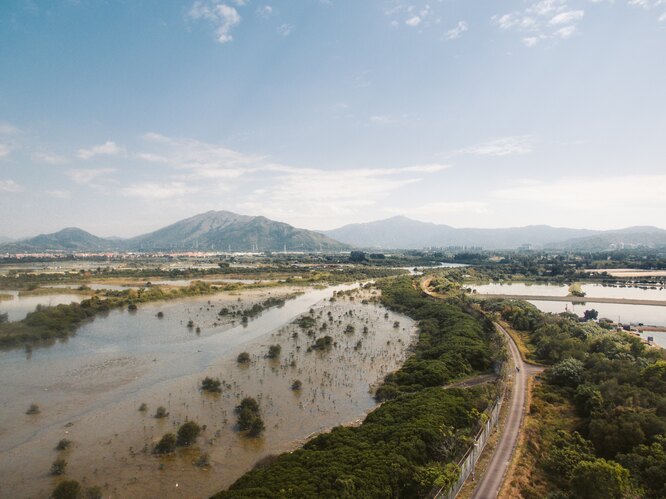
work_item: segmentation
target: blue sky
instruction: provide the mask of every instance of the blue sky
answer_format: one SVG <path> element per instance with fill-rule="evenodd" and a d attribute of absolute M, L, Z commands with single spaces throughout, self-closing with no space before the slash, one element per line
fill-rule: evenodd
<path fill-rule="evenodd" d="M 631 225 L 666 225 L 666 0 L 508 0 L 501 2 L 461 0 L 317 0 L 281 1 L 3 0 L 0 11 L 0 236 L 22 237 L 75 225 L 100 235 L 132 236 L 212 208 L 266 216 L 301 227 L 323 229 L 398 215 L 457 226 L 500 227 L 539 224 L 612 229 Z"/>

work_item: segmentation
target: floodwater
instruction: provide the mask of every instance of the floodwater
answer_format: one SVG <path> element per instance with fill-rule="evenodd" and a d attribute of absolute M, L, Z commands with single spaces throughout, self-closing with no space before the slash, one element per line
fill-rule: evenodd
<path fill-rule="evenodd" d="M 413 321 L 371 302 L 371 290 L 356 290 L 357 296 L 330 299 L 334 291 L 355 289 L 348 285 L 309 291 L 250 320 L 247 326 L 231 322 L 235 317 L 217 315 L 222 307 L 243 310 L 270 297 L 283 296 L 292 290 L 257 290 L 143 305 L 134 313 L 118 309 L 85 325 L 68 342 L 29 352 L 0 352 L 0 497 L 47 497 L 58 480 L 48 474 L 50 465 L 59 455 L 68 461 L 66 477 L 102 487 L 105 495 L 120 497 L 205 497 L 228 486 L 263 457 L 298 447 L 310 434 L 360 419 L 375 406 L 371 387 L 402 364 L 415 332 Z M 151 454 L 150 449 L 164 433 L 175 431 L 187 418 L 207 427 L 195 446 L 163 458 Z M 261 438 L 249 438 L 236 432 L 233 409 L 244 395 L 258 399 L 266 428 Z M 204 375 L 221 379 L 224 387 L 220 395 L 203 394 L 197 389 Z M 330 335 L 336 344 L 328 351 L 307 350 L 317 336 Z M 293 321 L 302 313 L 316 319 L 312 338 Z M 269 345 L 280 344 L 283 349 L 278 360 L 265 358 Z M 59 453 L 53 448 L 62 437 L 73 441 L 72 449 Z M 209 454 L 210 466 L 202 468 L 193 464 L 203 452 Z M 170 416 L 160 420 L 151 416 L 159 405 L 167 408 Z M 251 363 L 239 366 L 235 358 L 245 350 L 251 355 Z M 39 405 L 41 412 L 33 416 L 24 414 L 31 403 Z M 294 379 L 303 381 L 301 391 L 290 390 Z M 149 406 L 146 412 L 137 411 L 142 402 Z M 354 333 L 344 333 L 349 323 L 354 326 Z M 190 319 L 195 327 L 185 327 Z"/>
<path fill-rule="evenodd" d="M 87 296 L 70 293 L 61 293 L 44 295 L 28 296 L 19 296 L 19 291 L 5 290 L 0 290 L 0 294 L 11 294 L 14 298 L 6 300 L 0 300 L 0 313 L 8 313 L 8 317 L 10 322 L 18 321 L 23 319 L 39 305 L 48 306 L 55 306 L 61 304 L 78 303 Z"/>
<path fill-rule="evenodd" d="M 556 313 L 567 311 L 582 316 L 585 310 L 592 309 L 599 311 L 599 317 L 621 322 L 634 324 L 643 323 L 647 325 L 666 326 L 666 307 L 641 305 L 593 303 L 575 304 L 564 302 L 559 302 L 528 300 L 542 311 Z M 481 294 L 498 294 L 546 296 L 568 296 L 568 285 L 554 285 L 519 283 L 493 283 L 489 284 L 469 286 Z M 601 298 L 620 298 L 654 300 L 666 300 L 666 289 L 643 289 L 635 287 L 611 287 L 598 284 L 584 284 L 580 287 L 587 296 Z"/>

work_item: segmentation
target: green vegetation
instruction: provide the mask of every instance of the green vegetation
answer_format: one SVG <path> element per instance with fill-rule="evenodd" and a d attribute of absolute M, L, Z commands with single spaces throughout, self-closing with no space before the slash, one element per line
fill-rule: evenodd
<path fill-rule="evenodd" d="M 82 495 L 82 488 L 78 481 L 72 480 L 64 480 L 59 483 L 54 489 L 51 495 L 52 499 L 79 499 Z"/>
<path fill-rule="evenodd" d="M 154 449 L 154 453 L 163 455 L 168 454 L 175 452 L 176 448 L 177 438 L 173 433 L 166 433 L 155 446 Z"/>
<path fill-rule="evenodd" d="M 328 349 L 332 346 L 333 342 L 333 338 L 330 336 L 326 335 L 326 336 L 318 338 L 316 340 L 314 344 L 311 348 L 317 350 L 324 350 Z"/>
<path fill-rule="evenodd" d="M 211 393 L 221 393 L 221 383 L 219 379 L 209 377 L 205 377 L 201 383 L 201 390 Z"/>
<path fill-rule="evenodd" d="M 486 371 L 492 368 L 496 359 L 493 344 L 495 336 L 492 325 L 464 310 L 459 302 L 445 303 L 422 296 L 409 278 L 398 278 L 381 284 L 383 304 L 413 317 L 419 321 L 421 333 L 413 355 L 399 371 L 388 376 L 383 386 L 386 402 L 367 416 L 362 425 L 353 428 L 339 427 L 308 442 L 302 449 L 276 457 L 267 464 L 258 466 L 235 482 L 228 491 L 219 493 L 215 498 L 334 497 L 361 497 L 365 498 L 414 497 L 425 495 L 436 487 L 446 487 L 457 478 L 459 471 L 454 463 L 461 457 L 482 421 L 482 413 L 496 395 L 492 386 L 444 390 L 440 386 L 455 377 L 478 370 Z"/>
<path fill-rule="evenodd" d="M 295 391 L 298 391 L 302 389 L 302 381 L 297 379 L 292 382 L 291 389 Z"/>
<path fill-rule="evenodd" d="M 275 344 L 270 346 L 268 352 L 267 357 L 271 359 L 274 359 L 280 356 L 281 350 L 282 349 L 280 345 L 279 344 Z"/>
<path fill-rule="evenodd" d="M 38 414 L 41 412 L 39 406 L 33 403 L 29 406 L 29 407 L 26 412 L 27 415 L 33 415 Z"/>
<path fill-rule="evenodd" d="M 388 400 L 396 397 L 401 393 L 414 391 L 431 386 L 442 386 L 455 378 L 468 376 L 475 372 L 486 372 L 494 367 L 500 346 L 492 324 L 486 319 L 473 315 L 464 309 L 455 299 L 447 303 L 426 298 L 413 288 L 411 281 L 406 278 L 398 278 L 388 284 L 382 285 L 382 302 L 390 308 L 409 315 L 419 321 L 419 340 L 413 355 L 408 359 L 400 370 L 387 376 L 384 383 L 378 390 L 376 396 L 378 400 Z"/>
<path fill-rule="evenodd" d="M 72 443 L 70 440 L 66 439 L 61 439 L 58 443 L 55 450 L 62 451 L 66 450 L 70 448 Z"/>
<path fill-rule="evenodd" d="M 547 491 L 583 498 L 602 497 L 620 498 L 629 497 L 661 498 L 666 496 L 666 355 L 663 350 L 646 346 L 640 339 L 621 332 L 608 331 L 594 322 L 581 322 L 570 314 L 544 314 L 525 302 L 499 300 L 482 304 L 489 310 L 496 312 L 514 328 L 520 330 L 531 345 L 534 359 L 551 365 L 537 388 L 530 412 L 535 422 L 533 444 L 539 455 L 533 462 L 548 484 Z M 524 497 L 535 497 L 534 480 L 528 480 L 521 492 Z"/>
<path fill-rule="evenodd" d="M 58 458 L 53 462 L 51 467 L 50 472 L 53 475 L 60 475 L 64 474 L 67 466 L 67 462 L 66 460 L 62 458 Z"/>
<path fill-rule="evenodd" d="M 180 426 L 178 430 L 177 435 L 176 445 L 181 446 L 188 446 L 195 443 L 196 439 L 202 431 L 200 426 L 196 423 L 192 421 L 188 421 Z"/>
<path fill-rule="evenodd" d="M 243 352 L 239 354 L 237 358 L 237 362 L 242 364 L 243 363 L 249 363 L 250 361 L 250 354 L 247 352 Z"/>
<path fill-rule="evenodd" d="M 255 437 L 260 435 L 265 428 L 263 421 L 261 417 L 260 410 L 258 403 L 254 398 L 246 397 L 241 402 L 235 409 L 235 411 L 238 417 L 238 426 L 240 431 L 247 431 L 249 436 Z"/>
<path fill-rule="evenodd" d="M 154 417 L 158 419 L 164 418 L 168 416 L 170 412 L 167 412 L 166 408 L 162 406 L 159 406 L 156 410 Z"/>

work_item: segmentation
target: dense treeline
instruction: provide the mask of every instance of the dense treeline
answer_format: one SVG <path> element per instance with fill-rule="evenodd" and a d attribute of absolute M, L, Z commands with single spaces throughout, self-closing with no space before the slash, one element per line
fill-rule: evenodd
<path fill-rule="evenodd" d="M 419 291 L 415 290 L 410 279 L 400 278 L 380 285 L 382 292 L 382 303 L 389 308 L 405 314 L 419 321 L 419 340 L 414 349 L 414 354 L 410 356 L 402 368 L 386 377 L 385 382 L 377 392 L 377 399 L 384 400 L 393 398 L 402 392 L 408 392 L 431 386 L 441 386 L 455 377 L 465 376 L 477 371 L 489 371 L 493 366 L 493 353 L 498 351 L 497 337 L 491 322 L 482 317 L 476 317 L 463 310 L 459 304 L 447 303 L 426 298 Z"/>
<path fill-rule="evenodd" d="M 562 497 L 666 497 L 666 358 L 663 350 L 648 346 L 639 339 L 622 332 L 609 331 L 592 322 L 581 323 L 569 314 L 544 314 L 525 302 L 495 301 L 485 303 L 486 308 L 497 312 L 516 329 L 523 331 L 531 344 L 535 359 L 551 364 L 538 388 L 531 412 L 538 421 L 543 414 L 571 405 L 577 417 L 567 422 L 576 431 L 570 432 L 563 421 L 561 432 L 551 424 L 540 427 L 540 436 L 544 444 L 537 462 L 550 482 L 552 489 L 560 491 Z M 524 497 L 536 497 L 527 485 Z"/>
<path fill-rule="evenodd" d="M 425 495 L 434 487 L 447 486 L 457 478 L 459 471 L 455 463 L 467 447 L 483 419 L 482 413 L 495 397 L 494 387 L 443 390 L 441 385 L 453 378 L 478 370 L 489 370 L 494 362 L 492 342 L 495 336 L 491 326 L 461 309 L 461 305 L 433 300 L 422 295 L 410 278 L 400 277 L 380 284 L 384 304 L 419 320 L 420 334 L 413 354 L 399 371 L 387 377 L 383 397 L 390 399 L 370 414 L 360 426 L 353 428 L 339 427 L 308 442 L 302 449 L 273 458 L 269 464 L 260 465 L 233 484 L 229 490 L 218 494 L 216 498 L 335 497 L 361 498 L 414 497 Z"/>

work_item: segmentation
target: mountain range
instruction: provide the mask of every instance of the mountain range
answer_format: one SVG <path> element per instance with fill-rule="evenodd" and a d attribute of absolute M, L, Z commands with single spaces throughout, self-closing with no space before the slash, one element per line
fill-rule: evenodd
<path fill-rule="evenodd" d="M 388 219 L 366 223 L 346 225 L 340 228 L 322 232 L 334 239 L 358 247 L 383 249 L 388 248 L 418 249 L 426 247 L 458 247 L 492 249 L 515 249 L 526 245 L 537 248 L 600 251 L 612 248 L 645 246 L 652 247 L 666 246 L 666 231 L 655 227 L 634 227 L 612 231 L 605 231 L 582 229 L 560 228 L 543 225 L 535 225 L 513 228 L 486 229 L 480 228 L 455 228 L 447 225 L 421 222 L 402 216 L 397 216 Z"/>
<path fill-rule="evenodd" d="M 353 248 L 376 249 L 414 249 L 452 247 L 494 249 L 513 249 L 528 246 L 535 248 L 592 251 L 633 247 L 666 247 L 666 230 L 653 227 L 631 227 L 626 229 L 606 231 L 550 227 L 546 225 L 494 229 L 456 228 L 446 225 L 421 222 L 401 216 L 373 222 L 347 225 L 333 230 L 319 232 L 298 228 L 260 216 L 245 216 L 226 211 L 210 211 L 180 221 L 150 233 L 127 239 L 98 237 L 79 228 L 67 228 L 52 234 L 44 234 L 31 238 L 0 244 L 0 252 L 7 253 L 56 251 L 73 252 L 127 251 L 273 251 L 338 252 Z"/>
<path fill-rule="evenodd" d="M 282 251 L 286 249 L 290 251 L 337 251 L 349 249 L 348 245 L 336 241 L 320 233 L 303 229 L 299 229 L 285 223 L 273 221 L 261 216 L 246 216 L 224 211 L 210 211 L 180 221 L 156 231 L 128 239 L 112 238 L 101 238 L 77 228 L 67 228 L 52 234 L 44 234 L 31 238 L 0 245 L 0 252 L 76 251 L 80 252 L 111 251 L 244 251 Z"/>

